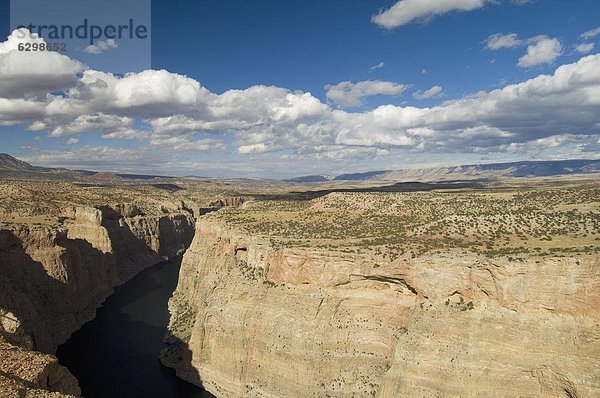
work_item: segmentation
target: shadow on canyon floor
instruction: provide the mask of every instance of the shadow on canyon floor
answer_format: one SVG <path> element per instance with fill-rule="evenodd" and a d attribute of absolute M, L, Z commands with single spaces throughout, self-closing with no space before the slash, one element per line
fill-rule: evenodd
<path fill-rule="evenodd" d="M 165 347 L 163 340 L 169 317 L 167 303 L 177 283 L 180 259 L 162 263 L 145 270 L 128 282 L 117 288 L 98 311 L 95 319 L 86 324 L 58 349 L 57 354 L 59 361 L 69 369 L 79 381 L 83 396 L 88 398 L 101 397 L 122 398 L 173 397 L 195 397 L 202 398 L 213 397 L 210 393 L 175 376 L 175 371 L 164 366 L 159 361 L 160 350 Z M 183 343 L 179 345 L 185 350 L 185 357 L 192 358 L 187 346 Z M 201 384 L 200 376 L 195 372 L 194 378 Z"/>

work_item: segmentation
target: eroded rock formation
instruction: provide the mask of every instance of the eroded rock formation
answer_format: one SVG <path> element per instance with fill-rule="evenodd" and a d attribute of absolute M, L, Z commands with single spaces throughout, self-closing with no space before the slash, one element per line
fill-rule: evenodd
<path fill-rule="evenodd" d="M 66 368 L 58 364 L 57 359 L 51 355 L 28 350 L 8 343 L 0 336 L 0 396 L 7 398 L 57 398 L 79 396 L 81 392 L 75 379 Z"/>
<path fill-rule="evenodd" d="M 229 197 L 225 197 L 219 198 L 213 201 L 208 205 L 217 209 L 219 209 L 225 207 L 238 207 L 242 205 L 245 201 L 245 198 L 240 196 L 227 196 Z"/>
<path fill-rule="evenodd" d="M 214 200 L 209 203 L 208 207 L 200 207 L 197 212 L 200 215 L 204 215 L 211 212 L 219 210 L 225 207 L 238 207 L 242 206 L 245 201 L 245 198 L 240 196 L 229 196 L 220 198 Z"/>
<path fill-rule="evenodd" d="M 169 349 L 163 352 L 162 362 L 176 369 L 178 376 L 201 385 L 219 397 L 349 397 L 460 396 L 464 397 L 505 396 L 584 397 L 600 396 L 600 266 L 596 255 L 574 254 L 568 257 L 528 257 L 518 261 L 459 252 L 384 261 L 377 257 L 320 249 L 273 247 L 269 241 L 245 233 L 209 216 L 196 222 L 196 235 L 183 260 L 178 287 L 170 303 Z"/>

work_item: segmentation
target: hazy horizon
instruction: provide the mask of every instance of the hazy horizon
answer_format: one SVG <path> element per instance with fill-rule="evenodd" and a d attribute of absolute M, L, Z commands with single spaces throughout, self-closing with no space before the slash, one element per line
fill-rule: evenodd
<path fill-rule="evenodd" d="M 31 163 L 26 159 L 22 159 L 7 153 L 0 153 L 0 156 L 7 155 L 19 160 L 25 161 L 31 165 L 37 167 L 67 169 L 77 171 L 85 171 L 101 173 L 126 174 L 133 175 L 150 175 L 162 177 L 171 177 L 175 178 L 182 177 L 207 178 L 242 178 L 255 179 L 278 180 L 290 180 L 303 177 L 322 176 L 327 176 L 336 177 L 342 175 L 359 174 L 412 170 L 423 170 L 441 168 L 448 168 L 466 166 L 474 166 L 497 165 L 510 164 L 526 162 L 535 163 L 539 162 L 586 161 L 600 161 L 600 159 L 560 159 L 538 160 L 527 160 L 504 162 L 500 161 L 496 162 L 484 162 L 468 164 L 456 164 L 422 167 L 408 167 L 401 169 L 379 169 L 357 170 L 351 170 L 346 173 L 332 174 L 328 173 L 314 174 L 299 174 L 284 178 L 275 178 L 255 176 L 240 176 L 239 174 L 225 175 L 202 175 L 201 173 L 195 174 L 166 174 L 156 173 L 152 171 L 145 171 L 109 169 L 90 169 L 74 168 L 67 165 L 46 166 L 41 164 Z"/>

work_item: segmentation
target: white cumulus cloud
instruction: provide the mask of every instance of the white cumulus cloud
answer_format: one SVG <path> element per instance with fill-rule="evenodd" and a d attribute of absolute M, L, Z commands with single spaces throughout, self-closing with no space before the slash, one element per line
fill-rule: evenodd
<path fill-rule="evenodd" d="M 355 107 L 363 105 L 364 98 L 376 95 L 390 95 L 395 96 L 400 95 L 406 90 L 407 85 L 386 81 L 372 80 L 368 80 L 354 83 L 349 81 L 344 81 L 334 85 L 329 85 L 325 86 L 327 99 L 343 108 Z"/>
<path fill-rule="evenodd" d="M 62 123 L 50 131 L 50 136 L 57 137 L 71 134 L 75 134 L 87 131 L 101 131 L 106 132 L 125 127 L 130 127 L 133 123 L 133 119 L 129 117 L 122 117 L 114 115 L 99 114 L 87 115 L 81 115 L 66 123 Z M 32 128 L 32 130 L 38 130 L 47 128 L 48 123 L 53 124 L 60 123 L 57 121 L 46 120 L 48 121 L 42 121 Z"/>
<path fill-rule="evenodd" d="M 585 32 L 580 35 L 581 38 L 585 40 L 588 40 L 600 35 L 600 27 L 597 28 L 593 29 L 592 29 Z"/>
<path fill-rule="evenodd" d="M 518 46 L 522 44 L 522 40 L 518 38 L 517 34 L 513 33 L 506 34 L 496 33 L 497 34 L 490 35 L 486 41 L 486 49 L 493 50 L 497 50 L 505 48 L 513 48 Z"/>
<path fill-rule="evenodd" d="M 576 51 L 582 54 L 586 54 L 592 51 L 595 45 L 594 43 L 581 43 L 583 44 L 579 44 L 574 47 Z"/>
<path fill-rule="evenodd" d="M 146 138 L 150 135 L 147 131 L 130 128 L 118 128 L 112 131 L 103 132 L 102 136 L 103 138 L 112 139 L 127 139 L 125 140 L 142 139 Z"/>
<path fill-rule="evenodd" d="M 274 165 L 268 161 L 274 151 L 298 160 L 298 167 L 311 166 L 311 157 L 339 161 L 343 159 L 372 159 L 422 153 L 456 154 L 493 153 L 521 150 L 525 153 L 543 143 L 555 143 L 560 147 L 577 145 L 579 153 L 591 153 L 598 145 L 600 130 L 600 54 L 584 56 L 576 62 L 560 66 L 551 74 L 543 75 L 499 89 L 452 99 L 431 107 L 383 105 L 368 111 L 348 111 L 334 108 L 309 93 L 271 86 L 258 86 L 213 93 L 192 78 L 162 70 L 150 70 L 119 76 L 100 71 L 86 70 L 58 93 L 50 92 L 46 82 L 33 80 L 27 90 L 38 93 L 35 97 L 14 98 L 9 92 L 0 92 L 0 125 L 21 123 L 34 131 L 44 131 L 55 137 L 85 133 L 114 138 L 139 138 L 122 148 L 119 141 L 111 142 L 111 146 L 78 147 L 66 152 L 47 150 L 29 158 L 39 164 L 84 167 L 105 167 L 142 169 L 182 164 L 197 152 L 205 156 L 222 151 L 242 159 L 248 167 L 263 170 Z M 382 81 L 348 82 L 328 86 L 328 101 L 344 106 L 355 106 L 371 95 L 400 95 L 407 89 L 406 85 Z M 0 87 L 14 76 L 0 74 Z M 534 46 L 551 38 L 539 37 L 529 43 Z M 532 55 L 531 63 L 552 58 Z M 76 62 L 65 57 L 66 65 Z M 0 46 L 4 51 L 8 46 L 5 41 Z M 253 159 L 268 162 L 259 165 Z"/>
<path fill-rule="evenodd" d="M 98 41 L 94 44 L 89 45 L 83 49 L 84 52 L 92 54 L 100 54 L 109 50 L 118 48 L 118 45 L 114 39 L 108 39 L 104 41 Z"/>
<path fill-rule="evenodd" d="M 527 47 L 527 53 L 520 58 L 519 57 L 518 66 L 523 67 L 530 67 L 545 64 L 549 64 L 555 61 L 563 52 L 563 45 L 558 39 L 545 36 L 540 36 L 529 40 L 534 42 Z"/>
<path fill-rule="evenodd" d="M 546 35 L 540 35 L 525 39 L 519 39 L 516 33 L 511 33 L 505 34 L 501 33 L 497 33 L 489 36 L 485 41 L 485 49 L 494 51 L 502 49 L 511 48 L 527 45 L 526 53 L 518 59 L 518 66 L 523 67 L 530 67 L 545 64 L 550 64 L 563 54 L 564 49 L 562 44 L 559 39 L 549 37 Z"/>
<path fill-rule="evenodd" d="M 436 85 L 427 90 L 423 91 L 417 91 L 413 93 L 413 97 L 416 99 L 424 99 L 435 98 L 441 96 L 443 93 L 443 88 L 440 86 Z"/>
<path fill-rule="evenodd" d="M 6 41 L 0 44 L 0 97 L 7 98 L 26 98 L 30 99 L 56 90 L 60 90 L 74 86 L 77 82 L 77 74 L 85 68 L 82 64 L 65 56 L 53 51 L 18 51 L 19 44 L 45 44 L 44 40 L 36 34 L 31 34 L 25 29 L 20 29 L 12 32 Z"/>
<path fill-rule="evenodd" d="M 151 138 L 150 143 L 151 145 L 160 147 L 161 149 L 169 151 L 186 152 L 209 152 L 226 149 L 225 143 L 221 140 L 213 139 L 203 139 L 197 140 L 190 136 L 163 136 L 154 134 Z"/>
<path fill-rule="evenodd" d="M 378 14 L 372 17 L 372 22 L 387 29 L 392 29 L 409 23 L 416 20 L 421 21 L 425 20 L 453 11 L 471 11 L 483 7 L 489 0 L 400 0 L 394 4 L 391 8 L 382 11 Z"/>

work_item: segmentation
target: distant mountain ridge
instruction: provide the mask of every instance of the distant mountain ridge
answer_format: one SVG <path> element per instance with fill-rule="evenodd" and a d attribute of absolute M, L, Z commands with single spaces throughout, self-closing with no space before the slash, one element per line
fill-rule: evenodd
<path fill-rule="evenodd" d="M 525 161 L 440 167 L 416 169 L 390 170 L 385 170 L 346 174 L 327 179 L 318 178 L 322 176 L 315 175 L 293 178 L 285 181 L 300 183 L 334 181 L 424 181 L 459 179 L 493 179 L 513 177 L 545 177 L 565 175 L 600 173 L 600 160 L 558 160 L 556 161 Z"/>
<path fill-rule="evenodd" d="M 528 161 L 452 166 L 415 169 L 391 170 L 383 170 L 343 174 L 336 176 L 323 174 L 303 176 L 284 180 L 285 182 L 300 183 L 313 183 L 333 181 L 383 181 L 398 182 L 419 181 L 424 182 L 456 180 L 478 180 L 523 177 L 546 177 L 568 175 L 600 173 L 600 159 L 594 160 L 578 160 L 536 161 Z M 53 179 L 64 179 L 84 181 L 106 182 L 124 179 L 135 180 L 170 179 L 178 177 L 144 174 L 134 174 L 103 172 L 84 170 L 73 170 L 62 168 L 50 168 L 32 165 L 5 153 L 0 153 L 0 176 L 15 177 L 35 176 Z M 183 178 L 197 178 L 191 176 Z"/>
<path fill-rule="evenodd" d="M 13 157 L 13 156 L 4 153 L 0 153 L 0 170 L 15 171 L 35 171 L 39 169 L 26 162 Z"/>
<path fill-rule="evenodd" d="M 114 181 L 122 179 L 130 179 L 149 180 L 157 178 L 166 179 L 174 178 L 176 177 L 140 174 L 134 174 L 103 172 L 84 170 L 74 170 L 63 168 L 51 168 L 38 166 L 34 166 L 24 161 L 5 153 L 0 153 L 0 176 L 20 177 L 29 176 L 43 176 L 50 179 L 54 178 L 93 181 Z"/>

